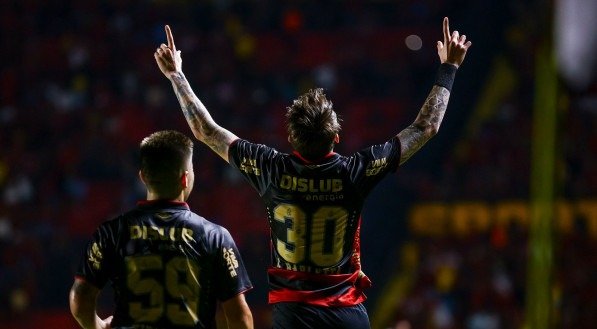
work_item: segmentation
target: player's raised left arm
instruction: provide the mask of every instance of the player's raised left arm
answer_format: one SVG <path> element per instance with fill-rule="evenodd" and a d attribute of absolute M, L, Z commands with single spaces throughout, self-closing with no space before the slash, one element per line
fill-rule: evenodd
<path fill-rule="evenodd" d="M 459 35 L 458 30 L 450 33 L 448 17 L 443 20 L 443 31 L 444 41 L 437 41 L 438 54 L 441 62 L 435 84 L 427 97 L 414 122 L 397 135 L 401 143 L 401 156 L 400 163 L 402 164 L 421 148 L 427 141 L 437 134 L 445 113 L 450 96 L 452 84 L 457 70 L 464 60 L 466 54 L 468 49 L 471 45 L 471 41 L 466 41 L 466 35 Z"/>
<path fill-rule="evenodd" d="M 228 149 L 231 143 L 238 138 L 235 134 L 220 126 L 214 121 L 207 109 L 195 94 L 192 89 L 182 70 L 182 66 L 181 51 L 176 49 L 172 33 L 170 27 L 166 25 L 165 29 L 169 45 L 161 44 L 154 54 L 155 60 L 163 74 L 170 80 L 175 93 L 177 97 L 186 120 L 196 138 L 210 147 L 216 153 L 221 157 L 228 162 Z"/>

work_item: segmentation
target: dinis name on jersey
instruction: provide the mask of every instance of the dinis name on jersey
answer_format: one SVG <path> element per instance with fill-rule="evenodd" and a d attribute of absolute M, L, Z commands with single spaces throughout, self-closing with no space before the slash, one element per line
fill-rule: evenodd
<path fill-rule="evenodd" d="M 194 232 L 188 228 L 162 227 L 142 225 L 129 225 L 130 237 L 131 240 L 137 239 L 150 240 L 155 240 L 172 241 L 174 242 L 183 240 L 186 244 L 194 240 L 193 235 Z"/>
<path fill-rule="evenodd" d="M 283 189 L 300 192 L 318 193 L 333 192 L 340 192 L 343 188 L 341 179 L 336 178 L 316 179 L 293 176 L 285 174 L 281 176 L 279 187 Z"/>

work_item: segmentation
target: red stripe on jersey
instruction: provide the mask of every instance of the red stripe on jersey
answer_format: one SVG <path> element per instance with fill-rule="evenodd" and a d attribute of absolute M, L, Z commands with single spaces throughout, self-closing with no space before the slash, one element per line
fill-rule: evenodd
<path fill-rule="evenodd" d="M 357 226 L 356 231 L 354 236 L 353 249 L 353 253 L 351 261 L 352 266 L 357 270 L 361 270 L 360 248 L 360 233 L 362 217 L 359 217 Z"/>
<path fill-rule="evenodd" d="M 267 275 L 280 278 L 286 281 L 313 283 L 317 286 L 322 287 L 324 286 L 329 288 L 313 290 L 299 290 L 282 287 L 278 287 L 274 289 L 270 286 L 268 302 L 271 304 L 281 302 L 299 302 L 314 305 L 332 307 L 354 306 L 366 300 L 363 290 L 371 287 L 371 280 L 361 271 L 360 248 L 360 236 L 361 218 L 359 218 L 353 244 L 353 253 L 351 259 L 351 266 L 355 272 L 348 274 L 315 274 L 270 267 Z"/>
<path fill-rule="evenodd" d="M 270 289 L 268 301 L 271 304 L 281 302 L 299 302 L 313 305 L 333 307 L 352 306 L 359 304 L 367 299 L 362 290 L 368 287 L 369 280 L 361 271 L 356 271 L 351 274 L 329 275 L 313 274 L 302 272 L 293 271 L 277 268 L 268 268 L 268 275 L 281 277 L 288 280 L 317 282 L 331 287 L 344 286 L 348 287 L 342 294 L 329 296 L 329 292 L 319 290 L 307 291 L 301 291 L 284 288 L 273 290 Z"/>

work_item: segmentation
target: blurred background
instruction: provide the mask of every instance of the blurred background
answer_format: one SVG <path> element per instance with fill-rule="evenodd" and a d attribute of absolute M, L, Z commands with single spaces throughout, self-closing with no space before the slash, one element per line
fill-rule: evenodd
<path fill-rule="evenodd" d="M 532 1 L 503 0 L 312 1 L 62 0 L 8 0 L 0 2 L 0 322 L 3 328 L 76 328 L 68 309 L 67 296 L 83 246 L 99 223 L 132 207 L 145 194 L 137 176 L 137 149 L 141 138 L 156 130 L 177 129 L 191 135 L 170 85 L 154 63 L 153 52 L 165 39 L 163 25 L 170 24 L 183 58 L 183 68 L 195 91 L 221 125 L 246 139 L 289 151 L 283 122 L 285 109 L 297 95 L 313 87 L 324 87 L 344 121 L 338 153 L 347 154 L 390 138 L 412 122 L 432 85 L 439 62 L 435 43 L 442 39 L 441 18 L 449 16 L 451 27 L 474 42 L 456 78 L 446 118 L 438 135 L 396 172 L 383 180 L 368 199 L 363 215 L 362 254 L 364 269 L 373 281 L 366 304 L 374 328 L 517 328 L 528 327 L 589 328 L 597 321 L 597 86 L 595 2 L 588 0 Z M 268 230 L 263 205 L 254 191 L 218 157 L 198 142 L 195 153 L 196 186 L 188 203 L 195 212 L 228 228 L 236 240 L 256 289 L 248 293 L 257 329 L 271 326 L 265 269 L 269 261 Z M 102 315 L 111 314 L 109 286 L 100 301 Z"/>

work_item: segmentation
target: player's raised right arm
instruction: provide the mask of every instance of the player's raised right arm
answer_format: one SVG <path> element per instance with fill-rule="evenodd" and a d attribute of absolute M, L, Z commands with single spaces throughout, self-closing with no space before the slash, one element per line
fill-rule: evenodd
<path fill-rule="evenodd" d="M 438 53 L 441 64 L 436 81 L 420 110 L 415 120 L 411 125 L 404 129 L 397 135 L 401 144 L 401 155 L 400 164 L 404 163 L 438 132 L 446 110 L 450 96 L 452 83 L 457 69 L 462 63 L 465 57 L 467 50 L 471 46 L 471 42 L 466 40 L 466 35 L 460 35 L 458 31 L 450 33 L 448 17 L 443 19 L 443 31 L 444 41 L 438 41 L 437 44 Z"/>
<path fill-rule="evenodd" d="M 207 109 L 195 94 L 192 89 L 182 70 L 181 51 L 176 49 L 172 33 L 170 27 L 166 25 L 165 29 L 169 45 L 161 44 L 154 54 L 155 60 L 163 74 L 171 81 L 174 91 L 177 97 L 186 120 L 196 138 L 210 147 L 216 153 L 221 157 L 228 162 L 228 149 L 230 144 L 239 137 L 220 126 L 214 121 Z"/>

